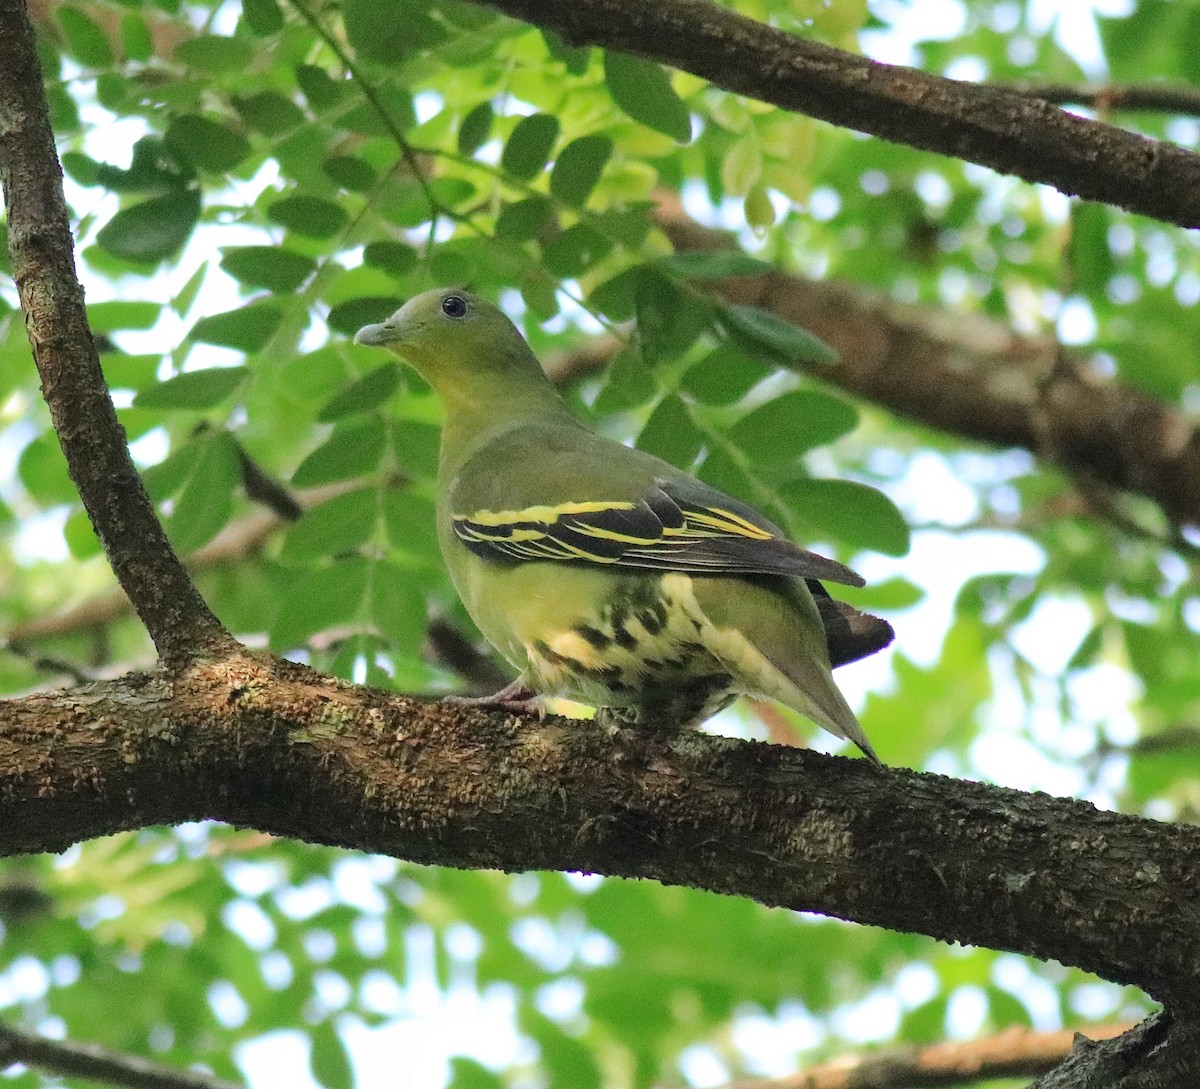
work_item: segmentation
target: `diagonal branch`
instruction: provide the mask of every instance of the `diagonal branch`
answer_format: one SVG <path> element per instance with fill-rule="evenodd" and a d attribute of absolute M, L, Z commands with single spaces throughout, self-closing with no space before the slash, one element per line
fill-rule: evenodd
<path fill-rule="evenodd" d="M 56 850 L 80 839 L 146 825 L 213 818 L 275 834 L 435 864 L 474 868 L 580 870 L 680 884 L 908 932 L 1050 958 L 1144 990 L 1181 1011 L 1200 1006 L 1195 966 L 1200 960 L 1194 885 L 1200 866 L 1200 829 L 1098 811 L 1087 803 L 886 768 L 796 749 L 656 730 L 607 731 L 574 719 L 521 720 L 501 712 L 451 708 L 337 682 L 293 663 L 244 655 L 172 675 L 142 675 L 0 704 L 0 854 Z"/>
<path fill-rule="evenodd" d="M 572 0 L 571 4 L 536 0 L 485 0 L 491 7 L 559 34 L 570 43 L 622 50 L 690 72 L 728 90 L 838 125 L 922 149 L 967 160 L 1093 201 L 1105 202 L 1185 227 L 1200 227 L 1200 156 L 1181 147 L 1073 115 L 1041 99 L 990 86 L 971 84 L 873 61 L 773 28 L 706 0 Z"/>
<path fill-rule="evenodd" d="M 124 433 L 116 417 L 86 321 L 82 289 L 74 272 L 73 244 L 56 153 L 31 33 L 22 0 L 0 0 L 0 177 L 6 201 L 13 272 L 43 390 L 68 466 L 112 567 L 165 661 L 185 661 L 197 655 L 231 650 L 233 642 L 199 596 L 167 540 L 128 453 Z"/>
<path fill-rule="evenodd" d="M 243 1089 L 240 1085 L 212 1075 L 182 1070 L 129 1054 L 112 1051 L 94 1044 L 53 1040 L 0 1024 L 0 1069 L 19 1063 L 53 1074 L 82 1078 L 130 1089 Z"/>

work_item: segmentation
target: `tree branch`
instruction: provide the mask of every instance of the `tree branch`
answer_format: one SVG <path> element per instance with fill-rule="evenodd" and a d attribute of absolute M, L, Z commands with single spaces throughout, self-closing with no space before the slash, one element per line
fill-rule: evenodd
<path fill-rule="evenodd" d="M 1200 156 L 1185 149 L 1071 114 L 1041 99 L 990 86 L 971 84 L 868 60 L 760 23 L 706 0 L 573 0 L 570 4 L 538 0 L 485 0 L 491 7 L 559 34 L 572 45 L 598 45 L 638 55 L 693 73 L 725 89 L 838 125 L 929 151 L 964 159 L 1090 200 L 1109 203 L 1185 227 L 1200 227 Z"/>
<path fill-rule="evenodd" d="M 1136 85 L 1106 84 L 1087 86 L 1022 82 L 1002 85 L 994 84 L 988 85 L 1059 105 L 1074 105 L 1091 107 L 1104 112 L 1118 110 L 1157 111 L 1195 116 L 1200 114 L 1200 89 L 1190 85 L 1161 83 Z"/>
<path fill-rule="evenodd" d="M 1126 1032 L 1134 1026 L 1124 1024 L 1094 1026 L 1081 1036 L 1073 1031 L 1040 1032 L 1018 1027 L 979 1040 L 963 1042 L 944 1042 L 920 1048 L 903 1047 L 872 1055 L 843 1057 L 784 1077 L 736 1081 L 729 1089 L 931 1089 L 935 1086 L 964 1086 L 991 1079 L 1036 1076 L 1054 1069 L 1067 1058 L 1077 1040 L 1108 1039 Z"/>
<path fill-rule="evenodd" d="M 167 540 L 128 453 L 123 430 L 117 420 L 86 321 L 82 289 L 74 273 L 73 244 L 57 158 L 31 32 L 21 0 L 0 0 L 0 177 L 6 201 L 13 272 L 43 390 L 68 466 L 110 563 L 164 659 L 183 662 L 199 654 L 228 651 L 234 644 L 192 585 Z"/>
<path fill-rule="evenodd" d="M 1169 1011 L 1164 1011 L 1139 1024 L 1123 1035 L 1107 1040 L 1078 1039 L 1066 1061 L 1034 1082 L 1028 1089 L 1190 1089 L 1200 1083 L 1200 1022 L 1193 1007 L 1191 1019 L 1174 1018 Z"/>
<path fill-rule="evenodd" d="M 0 1070 L 18 1062 L 53 1074 L 84 1078 L 130 1089 L 244 1089 L 240 1084 L 195 1071 L 184 1071 L 130 1054 L 115 1052 L 93 1044 L 52 1040 L 0 1024 Z"/>
<path fill-rule="evenodd" d="M 325 678 L 293 663 L 243 655 L 176 674 L 143 675 L 0 704 L 0 854 L 58 850 L 80 839 L 147 825 L 210 818 L 296 838 L 451 866 L 592 871 L 680 884 L 938 938 L 1053 958 L 1143 990 L 1182 1009 L 1200 1004 L 1194 966 L 1200 959 L 1193 881 L 1200 867 L 1200 830 L 1098 811 L 1089 804 L 869 765 L 794 749 L 654 730 L 606 731 L 575 719 L 520 720 L 502 713 L 427 704 Z"/>

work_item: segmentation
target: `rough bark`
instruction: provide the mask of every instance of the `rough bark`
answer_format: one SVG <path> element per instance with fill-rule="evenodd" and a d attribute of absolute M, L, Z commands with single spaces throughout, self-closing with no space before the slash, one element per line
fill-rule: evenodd
<path fill-rule="evenodd" d="M 485 0 L 490 6 L 561 35 L 569 43 L 618 49 L 690 72 L 728 90 L 884 139 L 970 161 L 1091 200 L 1105 202 L 1186 227 L 1200 226 L 1200 156 L 1175 145 L 1073 115 L 1045 101 L 994 87 L 952 80 L 900 66 L 882 64 L 773 28 L 706 0 L 572 0 L 571 4 L 536 0 Z"/>
<path fill-rule="evenodd" d="M 179 673 L 142 675 L 0 705 L 0 853 L 59 850 L 80 839 L 151 824 L 213 818 L 307 840 L 459 867 L 582 870 L 682 884 L 897 930 L 1061 960 L 1183 1007 L 1200 1005 L 1195 966 L 1200 960 L 1195 874 L 1200 871 L 1200 830 L 1098 811 L 1088 803 L 1033 795 L 781 747 L 649 730 L 606 731 L 583 722 L 553 718 L 538 722 L 420 702 L 339 682 L 290 663 L 242 655 Z"/>

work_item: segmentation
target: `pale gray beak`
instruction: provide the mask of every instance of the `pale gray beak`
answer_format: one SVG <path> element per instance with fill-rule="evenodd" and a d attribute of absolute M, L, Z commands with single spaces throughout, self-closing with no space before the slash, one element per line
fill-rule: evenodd
<path fill-rule="evenodd" d="M 393 341 L 395 337 L 395 329 L 386 322 L 368 325 L 360 329 L 354 336 L 354 343 L 369 346 L 385 346 Z"/>

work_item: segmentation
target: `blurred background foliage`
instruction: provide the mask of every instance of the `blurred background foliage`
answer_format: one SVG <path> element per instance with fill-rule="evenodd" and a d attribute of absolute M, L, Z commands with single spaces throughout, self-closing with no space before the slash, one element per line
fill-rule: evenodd
<path fill-rule="evenodd" d="M 1200 263 L 1195 235 L 766 107 L 631 57 L 576 47 L 468 2 L 81 0 L 32 5 L 97 343 L 136 459 L 173 537 L 218 616 L 243 639 L 356 680 L 429 695 L 464 689 L 484 665 L 435 551 L 431 501 L 439 409 L 417 377 L 349 339 L 420 289 L 463 282 L 500 301 L 551 367 L 606 339 L 607 367 L 565 367 L 564 392 L 596 427 L 667 457 L 772 512 L 804 542 L 856 566 L 871 583 L 851 600 L 890 617 L 900 633 L 894 650 L 838 673 L 886 762 L 1082 797 L 1129 812 L 1192 821 L 1200 808 L 1195 541 L 1145 501 L 1080 502 L 1079 482 L 1019 451 L 971 447 L 821 385 L 822 344 L 766 312 L 723 304 L 712 285 L 769 268 L 856 284 L 945 316 L 986 315 L 1019 332 L 1053 336 L 1087 354 L 1098 379 L 1119 379 L 1190 415 L 1200 402 L 1196 356 Z M 395 1085 L 467 1087 L 713 1085 L 888 1045 L 974 1038 L 1013 1025 L 1049 1029 L 1137 1018 L 1149 1008 L 1141 996 L 1058 966 L 776 911 L 689 890 L 560 874 L 457 873 L 332 851 L 199 824 L 86 843 L 60 857 L 7 860 L 0 871 L 0 1015 L 13 1025 L 248 1078 L 252 1085 Z M 120 606 L 48 425 L 11 280 L 0 278 L 0 624 L 14 636 L 0 657 L 0 689 L 12 694 L 151 664 L 150 642 Z M 1197 82 L 1200 5 L 1185 0 L 1056 5 L 1038 0 L 730 0 L 744 14 L 867 55 L 970 80 Z M 675 254 L 659 219 L 664 204 L 735 233 L 739 246 L 720 255 Z M 744 736 L 822 740 L 767 708 L 739 707 L 711 727 Z M 1113 119 L 1195 148 L 1200 130 L 1194 117 L 1142 114 Z M 53 1083 L 19 1068 L 4 1077 L 20 1087 Z"/>

